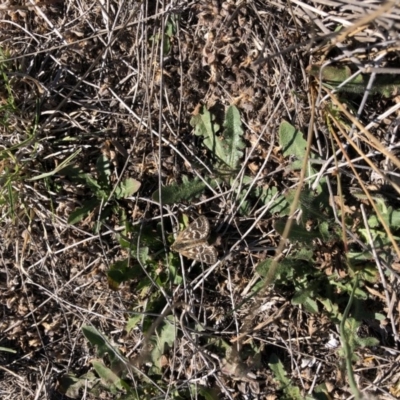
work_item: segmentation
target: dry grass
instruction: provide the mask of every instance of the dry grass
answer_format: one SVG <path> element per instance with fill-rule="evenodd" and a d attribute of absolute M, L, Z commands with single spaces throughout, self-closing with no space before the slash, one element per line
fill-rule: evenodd
<path fill-rule="evenodd" d="M 369 395 L 383 400 L 399 398 L 398 330 L 399 326 L 397 220 L 399 212 L 398 146 L 400 9 L 396 2 L 308 1 L 234 1 L 110 2 L 69 0 L 23 3 L 16 0 L 0 6 L 1 74 L 1 236 L 0 399 L 65 399 L 72 395 L 70 376 L 85 378 L 74 398 L 122 398 L 161 398 L 276 399 L 293 398 L 344 399 Z M 189 123 L 204 105 L 222 126 L 226 108 L 234 104 L 240 112 L 245 146 L 238 169 L 223 177 L 214 157 Z M 342 232 L 333 240 L 311 241 L 305 246 L 312 254 L 312 266 L 299 256 L 302 245 L 277 227 L 299 223 L 272 211 L 274 203 L 259 196 L 263 189 L 274 188 L 277 197 L 285 195 L 298 222 L 304 191 L 315 194 L 323 187 L 331 211 L 322 208 L 305 221 L 312 231 L 328 214 L 332 216 L 328 231 Z M 192 219 L 204 214 L 211 223 L 211 238 L 220 255 L 216 265 L 199 265 L 168 251 L 184 214 Z M 280 127 L 284 119 L 305 133 L 304 166 L 294 170 L 281 145 Z M 177 189 L 196 178 L 206 185 L 197 196 L 169 205 L 161 188 L 175 184 Z M 93 390 L 99 371 L 93 367 L 100 359 L 116 374 L 111 380 Z M 131 276 L 118 286 L 109 271 L 126 259 Z M 118 199 L 118 190 L 128 177 L 140 182 L 140 190 Z M 109 162 L 108 186 L 96 187 L 102 179 L 98 162 Z M 281 259 L 297 260 L 299 272 L 285 275 Z M 375 336 L 375 346 L 354 345 L 355 332 L 361 337 Z M 71 224 L 71 216 L 83 205 L 89 206 L 83 218 Z M 350 253 L 365 254 L 363 262 L 354 267 Z M 95 327 L 104 337 L 88 337 L 87 326 Z M 114 390 L 118 377 L 123 378 L 129 389 Z M 72 174 L 72 167 L 87 174 L 84 179 Z M 316 175 L 310 177 L 307 171 L 311 159 Z M 109 354 L 96 353 L 95 343 Z M 376 215 L 376 225 L 365 222 Z M 357 281 L 359 291 L 349 295 Z M 261 267 L 268 268 L 263 280 Z M 276 263 L 265 264 L 276 255 Z"/>

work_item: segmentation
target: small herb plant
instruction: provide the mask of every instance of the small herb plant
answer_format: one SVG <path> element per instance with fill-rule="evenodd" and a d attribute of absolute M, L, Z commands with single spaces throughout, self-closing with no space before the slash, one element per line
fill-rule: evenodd
<path fill-rule="evenodd" d="M 243 157 L 243 150 L 245 146 L 243 139 L 243 130 L 241 126 L 240 114 L 235 106 L 230 106 L 226 111 L 223 128 L 215 121 L 215 116 L 204 107 L 200 112 L 191 119 L 191 125 L 193 126 L 195 135 L 201 137 L 204 145 L 210 153 L 210 159 L 213 161 L 208 165 L 212 170 L 214 177 L 208 177 L 204 179 L 195 178 L 191 180 L 187 177 L 183 175 L 181 184 L 173 184 L 162 188 L 161 194 L 164 204 L 171 204 L 183 201 L 188 201 L 199 196 L 203 193 L 207 186 L 214 187 L 218 184 L 226 180 L 227 177 L 232 177 L 237 170 Z M 153 195 L 153 200 L 158 201 L 160 195 L 158 189 Z"/>
<path fill-rule="evenodd" d="M 113 213 L 120 214 L 122 211 L 115 201 L 129 197 L 138 191 L 141 183 L 134 179 L 130 178 L 121 181 L 114 187 L 111 183 L 111 176 L 112 170 L 110 160 L 102 154 L 97 160 L 96 164 L 97 172 L 97 176 L 89 173 L 86 173 L 75 167 L 69 166 L 62 170 L 61 174 L 65 175 L 73 182 L 77 184 L 83 184 L 91 190 L 92 196 L 88 199 L 84 201 L 82 205 L 73 211 L 69 217 L 68 223 L 76 224 L 91 213 L 100 211 L 100 206 L 105 204 L 105 207 L 101 209 L 101 214 L 98 220 L 100 223 L 104 221 Z M 98 231 L 100 225 L 97 225 L 95 230 Z M 122 220 L 126 219 L 121 214 Z"/>

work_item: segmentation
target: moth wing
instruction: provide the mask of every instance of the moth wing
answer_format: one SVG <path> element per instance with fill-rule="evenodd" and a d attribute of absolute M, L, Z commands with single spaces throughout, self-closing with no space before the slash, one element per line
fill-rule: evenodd
<path fill-rule="evenodd" d="M 194 259 L 194 260 L 202 262 L 206 264 L 213 264 L 217 262 L 217 252 L 214 246 L 205 243 L 201 243 L 192 247 L 180 250 L 179 252 L 184 256 L 190 259 Z"/>
<path fill-rule="evenodd" d="M 206 217 L 200 216 L 195 220 L 191 223 L 190 223 L 188 227 L 178 234 L 176 241 L 181 242 L 193 241 L 204 240 L 208 238 L 210 231 L 210 226 L 208 221 Z"/>
<path fill-rule="evenodd" d="M 201 232 L 203 236 L 197 239 L 204 239 L 208 238 L 210 231 L 210 225 L 208 219 L 204 216 L 200 216 L 189 225 L 193 225 L 192 229 L 193 229 L 198 232 Z"/>

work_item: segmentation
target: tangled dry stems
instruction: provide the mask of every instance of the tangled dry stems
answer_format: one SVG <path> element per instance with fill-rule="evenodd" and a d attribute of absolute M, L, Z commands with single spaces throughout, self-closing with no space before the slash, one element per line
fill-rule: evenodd
<path fill-rule="evenodd" d="M 124 329 L 132 304 L 142 304 L 147 298 L 137 290 L 137 280 L 115 292 L 109 290 L 105 276 L 109 266 L 127 255 L 110 229 L 104 227 L 99 234 L 92 230 L 104 204 L 75 226 L 68 223 L 69 214 L 91 194 L 89 188 L 71 182 L 63 175 L 53 174 L 50 188 L 45 180 L 29 180 L 54 169 L 76 150 L 81 150 L 72 162 L 87 173 L 96 173 L 96 160 L 102 153 L 114 162 L 113 186 L 129 175 L 142 183 L 139 194 L 121 204 L 133 223 L 155 228 L 161 217 L 169 218 L 179 213 L 206 214 L 212 222 L 224 261 L 216 268 L 191 279 L 173 290 L 170 312 L 181 335 L 165 361 L 164 381 L 179 389 L 194 384 L 216 387 L 227 399 L 248 394 L 261 398 L 277 396 L 279 386 L 264 361 L 271 348 L 280 350 L 291 379 L 307 393 L 318 382 L 326 382 L 334 398 L 346 398 L 350 392 L 339 368 L 338 353 L 326 347 L 328 337 L 337 333 L 333 322 L 322 315 L 315 317 L 287 301 L 286 294 L 269 289 L 263 296 L 241 306 L 241 300 L 254 284 L 254 268 L 280 240 L 264 205 L 255 203 L 247 216 L 240 215 L 240 193 L 227 186 L 210 187 L 204 196 L 191 203 L 164 207 L 151 199 L 152 192 L 164 185 L 182 181 L 182 175 L 202 178 L 212 173 L 202 141 L 191 134 L 190 116 L 202 103 L 220 119 L 226 105 L 235 104 L 241 112 L 247 146 L 241 169 L 233 182 L 241 188 L 247 176 L 252 176 L 252 186 L 275 185 L 282 192 L 298 184 L 298 175 L 288 170 L 277 148 L 277 128 L 284 118 L 306 132 L 313 114 L 318 152 L 327 162 L 322 169 L 331 175 L 336 168 L 330 157 L 330 143 L 323 112 L 329 99 L 308 75 L 307 66 L 348 62 L 356 72 L 398 73 L 399 8 L 391 2 L 383 13 L 380 1 L 366 5 L 335 1 L 249 2 L 212 1 L 156 3 L 148 2 L 103 3 L 72 1 L 67 3 L 9 4 L 0 7 L 2 51 L 8 52 L 7 75 L 16 107 L 2 112 L 8 123 L 2 128 L 2 158 L 3 184 L 10 189 L 3 192 L 2 210 L 2 291 L 1 346 L 17 349 L 17 354 L 2 353 L 1 398 L 63 398 L 57 391 L 57 380 L 70 370 L 78 374 L 88 371 L 94 353 L 82 335 L 81 326 L 91 324 L 107 335 L 128 358 L 140 356 L 147 344 L 140 328 L 125 336 Z M 372 96 L 366 91 L 355 113 L 382 144 L 397 148 L 395 127 L 398 100 Z M 385 399 L 397 378 L 396 351 L 391 343 L 389 353 L 383 345 L 361 355 L 376 355 L 374 369 L 360 361 L 359 386 Z M 262 350 L 259 359 L 251 360 L 234 353 L 225 361 L 203 347 L 204 337 L 190 330 L 199 323 L 207 333 L 227 341 L 241 333 L 242 323 L 251 312 L 253 322 L 250 337 Z M 390 282 L 387 297 L 372 294 L 371 309 L 389 315 L 397 325 L 398 313 L 389 302 L 397 301 L 396 282 Z M 371 170 L 360 168 L 362 181 L 372 182 Z M 172 231 L 173 221 L 163 223 L 163 239 Z M 339 40 L 334 30 L 340 24 L 349 31 Z M 107 223 L 117 231 L 121 223 L 114 214 Z M 2 100 L 10 99 L 10 93 L 2 89 Z M 164 34 L 171 26 L 176 30 L 171 37 Z M 313 359 L 308 368 L 300 361 Z M 377 156 L 371 145 L 369 156 Z M 321 251 L 320 264 L 326 261 Z"/>

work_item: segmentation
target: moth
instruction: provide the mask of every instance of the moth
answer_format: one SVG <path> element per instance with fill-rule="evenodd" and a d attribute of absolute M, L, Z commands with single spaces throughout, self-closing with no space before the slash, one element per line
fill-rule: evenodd
<path fill-rule="evenodd" d="M 214 246 L 208 244 L 207 240 L 210 233 L 210 226 L 206 217 L 200 216 L 195 220 L 185 229 L 179 233 L 175 241 L 171 247 L 171 250 L 178 252 L 187 258 L 196 260 L 208 264 L 214 264 L 217 260 L 217 252 Z"/>

